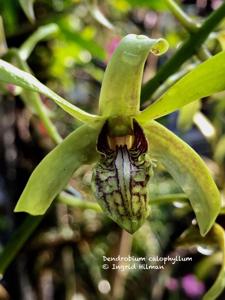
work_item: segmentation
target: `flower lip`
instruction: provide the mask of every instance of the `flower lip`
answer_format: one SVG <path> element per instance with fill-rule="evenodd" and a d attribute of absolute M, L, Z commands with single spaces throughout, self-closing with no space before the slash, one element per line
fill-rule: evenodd
<path fill-rule="evenodd" d="M 138 230 L 148 216 L 149 212 L 148 200 L 149 200 L 148 186 L 150 178 L 150 170 L 151 166 L 146 153 L 148 149 L 148 143 L 143 131 L 139 124 L 134 119 L 132 125 L 132 135 L 118 136 L 109 135 L 110 131 L 110 125 L 106 122 L 101 131 L 97 143 L 97 149 L 101 154 L 100 160 L 96 165 L 93 171 L 92 186 L 95 195 L 98 202 L 106 214 L 129 233 L 133 233 Z"/>

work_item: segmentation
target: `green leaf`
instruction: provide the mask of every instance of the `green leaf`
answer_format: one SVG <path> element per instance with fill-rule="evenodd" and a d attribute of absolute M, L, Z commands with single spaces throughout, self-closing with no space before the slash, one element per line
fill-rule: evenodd
<path fill-rule="evenodd" d="M 150 154 L 153 158 L 155 158 L 162 163 L 175 180 L 178 183 L 189 198 L 192 207 L 195 213 L 200 229 L 201 235 L 205 235 L 210 229 L 215 221 L 216 218 L 219 213 L 221 205 L 221 199 L 220 194 L 205 164 L 195 151 L 170 131 L 163 126 L 156 122 L 153 121 L 143 127 L 149 142 Z"/>
<path fill-rule="evenodd" d="M 44 214 L 58 193 L 65 187 L 75 170 L 83 164 L 91 163 L 95 159 L 97 158 L 97 153 L 95 149 L 97 136 L 100 128 L 95 129 L 86 125 L 84 125 L 72 133 L 60 144 L 55 148 L 41 161 L 32 174 L 16 206 L 15 211 L 17 212 L 24 211 L 34 215 L 39 215 Z"/>
<path fill-rule="evenodd" d="M 215 282 L 203 297 L 203 300 L 212 300 L 217 299 L 217 297 L 221 294 L 225 287 L 225 234 L 224 230 L 220 225 L 216 224 L 215 224 L 206 236 L 203 238 L 199 235 L 197 230 L 196 227 L 192 226 L 186 231 L 181 236 L 178 241 L 178 246 L 190 246 L 201 246 L 205 247 L 212 246 L 219 246 L 219 248 L 223 255 L 221 269 L 219 273 Z"/>
<path fill-rule="evenodd" d="M 74 105 L 70 103 L 55 93 L 29 73 L 22 71 L 14 66 L 0 59 L 0 80 L 7 83 L 11 83 L 32 91 L 41 93 L 53 100 L 57 104 L 65 111 L 74 117 L 83 122 L 91 123 L 95 123 L 103 119 L 99 116 L 93 115 L 86 112 L 78 108 Z"/>
<path fill-rule="evenodd" d="M 25 14 L 31 23 L 33 23 L 35 20 L 35 18 L 33 6 L 35 0 L 19 0 L 19 2 Z"/>
<path fill-rule="evenodd" d="M 221 91 L 225 89 L 225 51 L 223 51 L 199 65 L 195 69 L 191 71 L 181 79 L 177 82 L 168 90 L 155 102 L 144 110 L 137 118 L 138 121 L 143 124 L 147 122 L 152 119 L 158 118 L 162 116 L 170 113 L 194 101 Z"/>
<path fill-rule="evenodd" d="M 46 39 L 50 37 L 59 31 L 59 29 L 57 25 L 53 23 L 47 25 L 41 26 L 22 44 L 19 50 L 20 57 L 24 60 L 27 60 L 37 43 L 44 39 Z"/>

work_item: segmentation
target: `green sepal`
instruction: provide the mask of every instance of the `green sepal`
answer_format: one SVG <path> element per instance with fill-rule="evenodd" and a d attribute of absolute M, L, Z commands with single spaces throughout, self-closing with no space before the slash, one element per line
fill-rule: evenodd
<path fill-rule="evenodd" d="M 40 163 L 33 172 L 15 208 L 15 212 L 26 212 L 33 215 L 39 215 L 44 214 L 56 196 L 66 185 L 76 169 L 80 167 L 81 165 L 90 163 L 97 159 L 98 155 L 96 149 L 96 141 L 100 128 L 93 128 L 86 125 L 84 125 L 73 132 L 60 144 L 51 151 Z"/>
<path fill-rule="evenodd" d="M 101 115 L 112 118 L 113 117 L 121 116 L 125 118 L 135 115 L 139 112 L 140 106 L 140 95 L 143 72 L 144 64 L 150 51 L 156 55 L 163 54 L 168 48 L 168 43 L 163 39 L 151 39 L 143 35 L 129 34 L 123 38 L 114 53 L 108 65 L 104 75 L 100 96 L 99 105 Z"/>
<path fill-rule="evenodd" d="M 216 218 L 219 213 L 221 206 L 221 197 L 216 185 L 211 176 L 206 165 L 194 150 L 170 131 L 155 121 L 152 121 L 143 127 L 144 131 L 149 143 L 149 152 L 151 157 L 155 158 L 164 165 L 167 170 L 181 187 L 188 197 L 189 197 L 190 203 L 195 213 L 200 230 L 201 235 L 204 236 L 210 229 L 214 223 Z"/>

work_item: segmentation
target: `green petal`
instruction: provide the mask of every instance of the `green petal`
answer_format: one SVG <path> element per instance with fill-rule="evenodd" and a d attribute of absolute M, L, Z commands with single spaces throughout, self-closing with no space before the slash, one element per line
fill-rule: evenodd
<path fill-rule="evenodd" d="M 156 122 L 153 121 L 143 127 L 149 142 L 149 152 L 151 156 L 161 162 L 187 195 L 188 196 L 192 207 L 195 213 L 200 229 L 201 235 L 205 235 L 212 226 L 220 210 L 221 204 L 221 199 L 220 194 L 205 164 L 195 151 L 170 131 L 163 126 Z"/>
<path fill-rule="evenodd" d="M 90 114 L 78 108 L 74 105 L 70 103 L 55 93 L 46 86 L 40 82 L 32 75 L 19 69 L 8 63 L 0 59 L 0 80 L 7 83 L 11 83 L 29 90 L 43 94 L 51 99 L 64 110 L 71 115 L 79 120 L 83 122 L 91 123 L 95 123 L 102 119 L 101 117 Z"/>
<path fill-rule="evenodd" d="M 98 157 L 95 149 L 96 145 L 96 140 L 98 135 L 99 129 L 95 129 L 86 125 L 84 125 L 72 133 L 60 144 L 55 148 L 41 161 L 32 174 L 16 206 L 15 211 L 17 212 L 24 211 L 34 215 L 39 215 L 44 214 L 58 193 L 65 187 L 75 170 L 83 164 L 86 164 L 91 162 Z"/>
<path fill-rule="evenodd" d="M 180 80 L 176 83 L 170 88 L 155 102 L 144 110 L 136 119 L 142 124 L 146 123 L 152 119 L 158 118 L 162 116 L 170 113 L 194 101 L 221 91 L 225 89 L 225 51 L 223 51 L 199 65 L 195 69 L 191 71 Z"/>

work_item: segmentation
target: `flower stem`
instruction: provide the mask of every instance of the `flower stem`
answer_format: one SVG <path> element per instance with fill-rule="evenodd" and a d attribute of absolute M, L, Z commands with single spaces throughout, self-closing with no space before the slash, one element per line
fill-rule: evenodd
<path fill-rule="evenodd" d="M 128 263 L 123 261 L 118 261 L 117 264 L 117 268 L 114 272 L 113 274 L 112 287 L 112 298 L 116 300 L 122 299 L 124 298 L 125 286 L 126 281 L 129 269 L 125 267 L 129 264 Z M 133 236 L 124 230 L 122 230 L 121 233 L 120 241 L 118 249 L 118 256 L 123 257 L 127 257 L 130 255 L 132 247 Z M 123 273 L 121 270 L 124 268 L 124 269 Z"/>
<path fill-rule="evenodd" d="M 166 0 L 166 3 L 170 10 L 177 19 L 183 26 L 189 32 L 196 32 L 200 26 L 200 24 L 192 20 L 177 4 L 174 0 Z"/>
<path fill-rule="evenodd" d="M 190 18 L 179 6 L 174 0 L 166 0 L 168 6 L 170 10 L 173 14 L 179 21 L 187 31 L 191 34 L 195 32 L 200 28 L 200 24 Z M 204 61 L 210 58 L 211 57 L 211 53 L 209 52 L 207 48 L 202 45 L 196 53 L 198 57 L 201 61 Z"/>
<path fill-rule="evenodd" d="M 173 74 L 179 69 L 182 64 L 198 51 L 201 46 L 205 41 L 209 35 L 221 21 L 225 16 L 225 3 L 224 3 L 207 18 L 203 24 L 197 31 L 192 33 L 183 44 L 169 60 L 163 65 L 155 76 L 145 84 L 143 88 L 142 87 L 141 102 L 143 103 L 150 98 L 155 91 L 160 87 L 169 76 Z"/>
<path fill-rule="evenodd" d="M 185 203 L 189 202 L 188 201 L 188 197 L 183 193 L 174 193 L 176 194 L 171 194 L 161 195 L 157 197 L 150 199 L 149 204 L 152 205 L 161 205 L 170 204 L 174 202 Z"/>
<path fill-rule="evenodd" d="M 87 201 L 83 199 L 78 198 L 65 192 L 61 192 L 58 197 L 58 201 L 67 205 L 83 209 L 92 209 L 98 212 L 102 212 L 102 210 L 99 205 L 95 202 Z M 149 202 L 149 205 L 160 205 L 169 204 L 174 202 L 178 202 L 185 203 L 188 201 L 188 197 L 183 193 L 174 193 L 176 194 L 171 194 L 161 195 L 156 197 L 152 197 Z"/>
<path fill-rule="evenodd" d="M 58 201 L 67 205 L 82 209 L 92 209 L 98 212 L 102 212 L 102 210 L 99 205 L 95 202 L 87 201 L 83 199 L 77 198 L 79 197 L 74 197 L 74 196 L 69 194 L 65 192 L 61 192 L 58 197 Z"/>

